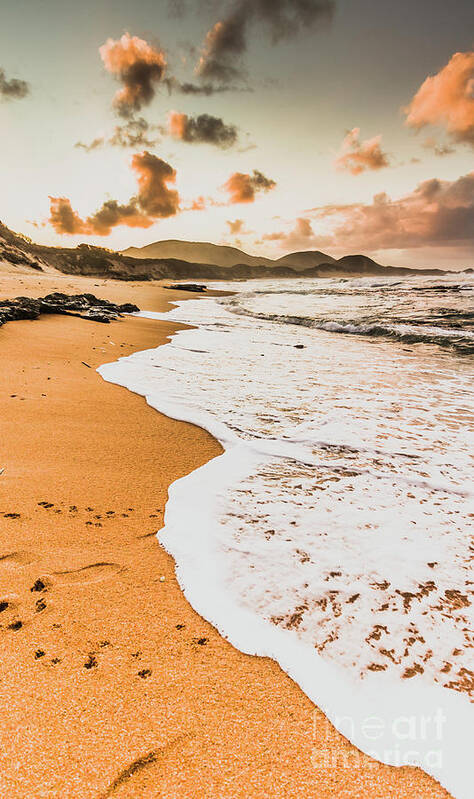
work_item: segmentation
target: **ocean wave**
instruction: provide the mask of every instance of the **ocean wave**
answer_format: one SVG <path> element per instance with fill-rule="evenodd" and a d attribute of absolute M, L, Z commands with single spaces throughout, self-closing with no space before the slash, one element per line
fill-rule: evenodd
<path fill-rule="evenodd" d="M 239 297 L 185 301 L 166 317 L 195 327 L 177 333 L 169 344 L 99 368 L 103 377 L 145 396 L 151 406 L 172 417 L 199 424 L 222 442 L 224 454 L 171 486 L 164 527 L 157 537 L 175 559 L 178 579 L 190 603 L 241 651 L 274 658 L 350 740 L 382 761 L 401 766 L 416 748 L 417 763 L 459 798 L 471 795 L 468 757 L 470 713 L 467 693 L 472 685 L 467 634 L 470 606 L 468 526 L 472 414 L 467 401 L 471 377 L 467 359 L 455 359 L 445 348 L 396 348 L 385 333 L 374 337 L 369 356 L 361 334 L 343 337 L 323 328 L 315 335 L 304 297 L 296 299 L 304 315 L 256 314 L 257 310 L 296 306 L 294 298 L 253 293 L 245 285 Z M 399 740 L 393 729 L 399 719 L 432 717 L 435 711 L 445 720 L 442 739 Z M 371 715 L 383 719 L 385 734 L 378 747 L 364 737 L 361 724 Z M 349 732 L 339 721 L 350 716 L 354 725 Z M 313 307 L 323 300 L 309 297 Z"/>
<path fill-rule="evenodd" d="M 451 348 L 463 355 L 469 355 L 474 354 L 474 332 L 458 328 L 450 328 L 436 327 L 425 325 L 421 320 L 414 324 L 386 324 L 379 322 L 371 322 L 349 321 L 343 322 L 331 320 L 317 320 L 305 316 L 287 315 L 267 313 L 259 313 L 234 304 L 232 311 L 237 314 L 254 318 L 264 321 L 301 326 L 313 329 L 319 329 L 329 332 L 374 337 L 385 337 L 407 344 L 425 343 Z M 472 316 L 469 312 L 465 317 L 471 322 Z"/>

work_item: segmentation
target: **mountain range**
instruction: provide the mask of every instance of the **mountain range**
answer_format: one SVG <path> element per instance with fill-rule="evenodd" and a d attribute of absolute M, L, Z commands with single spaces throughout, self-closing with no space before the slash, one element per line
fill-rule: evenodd
<path fill-rule="evenodd" d="M 201 242 L 193 242 L 174 240 L 166 240 L 153 243 L 140 248 L 131 247 L 121 252 L 126 256 L 142 259 L 174 259 L 186 261 L 191 263 L 208 264 L 227 268 L 240 265 L 273 267 L 278 266 L 286 266 L 297 270 L 310 268 L 325 263 L 336 263 L 335 259 L 324 253 L 318 251 L 296 252 L 275 260 L 260 256 L 252 256 L 234 247 Z"/>
<path fill-rule="evenodd" d="M 445 274 L 441 269 L 412 269 L 400 267 L 382 266 L 365 255 L 348 255 L 338 260 L 318 250 L 292 253 L 275 260 L 250 255 L 236 248 L 208 243 L 179 241 L 160 241 L 141 248 L 129 248 L 121 253 L 83 243 L 75 248 L 50 247 L 36 244 L 28 238 L 12 231 L 0 222 L 0 272 L 13 269 L 23 271 L 59 271 L 66 274 L 82 275 L 131 281 L 150 280 L 233 280 L 261 278 L 344 277 L 370 275 L 389 276 Z"/>

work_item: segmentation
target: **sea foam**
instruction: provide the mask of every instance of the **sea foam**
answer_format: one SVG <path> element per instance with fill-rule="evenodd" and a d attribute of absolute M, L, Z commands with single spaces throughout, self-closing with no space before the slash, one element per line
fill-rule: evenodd
<path fill-rule="evenodd" d="M 253 302 L 262 303 L 247 289 L 235 314 L 237 298 L 188 301 L 167 315 L 145 314 L 195 324 L 197 328 L 176 333 L 169 344 L 99 368 L 103 377 L 146 397 L 149 404 L 169 416 L 203 426 L 224 445 L 224 454 L 172 485 L 159 540 L 175 558 L 178 579 L 191 605 L 241 651 L 274 658 L 355 745 L 383 762 L 395 765 L 417 763 L 458 797 L 470 797 L 469 758 L 472 718 L 465 690 L 468 683 L 469 625 L 467 512 L 472 509 L 469 463 L 471 442 L 467 434 L 470 410 L 467 400 L 470 374 L 466 360 L 431 346 L 418 345 L 408 352 L 395 342 L 375 339 L 365 346 L 361 339 L 252 317 L 246 313 Z M 377 737 L 366 732 L 376 717 Z"/>

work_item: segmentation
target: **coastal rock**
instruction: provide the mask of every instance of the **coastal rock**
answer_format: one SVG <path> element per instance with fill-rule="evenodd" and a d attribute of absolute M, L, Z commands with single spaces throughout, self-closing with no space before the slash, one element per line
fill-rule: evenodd
<path fill-rule="evenodd" d="M 205 285 L 197 284 L 173 284 L 175 285 L 166 286 L 165 288 L 172 290 L 188 291 L 191 292 L 202 293 L 206 292 L 207 288 Z"/>
<path fill-rule="evenodd" d="M 71 315 L 103 323 L 108 323 L 126 313 L 138 312 L 139 308 L 132 303 L 116 304 L 106 300 L 100 299 L 91 294 L 68 295 L 56 292 L 47 295 L 42 298 L 35 299 L 26 297 L 18 297 L 12 300 L 0 301 L 0 326 L 9 321 L 36 319 L 42 314 L 52 314 Z"/>

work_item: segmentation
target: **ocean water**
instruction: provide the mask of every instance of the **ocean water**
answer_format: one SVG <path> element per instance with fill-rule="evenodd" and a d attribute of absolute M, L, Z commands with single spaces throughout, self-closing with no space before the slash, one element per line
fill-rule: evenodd
<path fill-rule="evenodd" d="M 171 487 L 161 541 L 175 559 L 179 581 L 192 605 L 241 651 L 273 657 L 342 732 L 362 750 L 391 765 L 418 764 L 458 797 L 471 797 L 469 750 L 473 727 L 470 701 L 474 682 L 472 590 L 474 408 L 473 404 L 474 278 L 458 275 L 449 278 L 265 281 L 215 285 L 234 292 L 231 296 L 188 300 L 166 315 L 144 314 L 189 323 L 194 328 L 178 332 L 167 346 L 137 354 L 98 369 L 104 378 L 145 396 L 152 406 L 173 417 L 202 425 L 224 444 L 224 454 Z M 377 736 L 367 733 L 372 718 L 378 719 Z"/>

